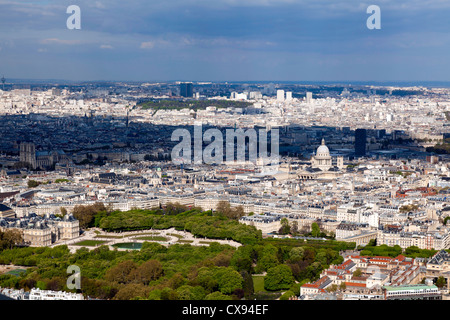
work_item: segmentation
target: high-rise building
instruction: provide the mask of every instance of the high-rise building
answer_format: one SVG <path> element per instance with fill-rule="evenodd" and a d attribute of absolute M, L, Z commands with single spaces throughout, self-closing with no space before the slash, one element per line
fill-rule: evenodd
<path fill-rule="evenodd" d="M 286 92 L 286 100 L 288 101 L 292 100 L 292 92 Z"/>
<path fill-rule="evenodd" d="M 309 104 L 312 102 L 312 92 L 306 92 L 306 103 Z"/>
<path fill-rule="evenodd" d="M 277 90 L 277 100 L 280 101 L 284 101 L 285 99 L 285 94 L 284 90 Z"/>
<path fill-rule="evenodd" d="M 367 137 L 366 129 L 356 129 L 355 132 L 355 156 L 365 156 L 366 154 L 366 135 Z"/>
<path fill-rule="evenodd" d="M 180 96 L 185 97 L 193 97 L 193 84 L 191 83 L 180 83 Z"/>

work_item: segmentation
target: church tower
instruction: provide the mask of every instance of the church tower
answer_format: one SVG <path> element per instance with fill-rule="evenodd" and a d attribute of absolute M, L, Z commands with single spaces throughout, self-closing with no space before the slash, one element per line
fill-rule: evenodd
<path fill-rule="evenodd" d="M 36 169 L 36 155 L 35 144 L 30 142 L 22 142 L 20 145 L 20 161 L 23 162 L 30 164 L 32 169 Z"/>

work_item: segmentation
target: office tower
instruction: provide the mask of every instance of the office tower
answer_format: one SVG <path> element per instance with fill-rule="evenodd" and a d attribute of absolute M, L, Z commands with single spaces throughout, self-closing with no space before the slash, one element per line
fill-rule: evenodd
<path fill-rule="evenodd" d="M 185 97 L 193 97 L 193 84 L 191 83 L 180 83 L 180 96 Z"/>
<path fill-rule="evenodd" d="M 288 101 L 292 100 L 292 92 L 286 92 L 286 100 Z"/>
<path fill-rule="evenodd" d="M 312 92 L 306 92 L 306 103 L 309 104 L 312 102 Z"/>
<path fill-rule="evenodd" d="M 284 96 L 285 93 L 284 90 L 277 90 L 277 100 L 280 101 L 284 101 L 285 97 Z"/>
<path fill-rule="evenodd" d="M 365 156 L 366 152 L 366 129 L 356 129 L 355 132 L 355 156 Z"/>

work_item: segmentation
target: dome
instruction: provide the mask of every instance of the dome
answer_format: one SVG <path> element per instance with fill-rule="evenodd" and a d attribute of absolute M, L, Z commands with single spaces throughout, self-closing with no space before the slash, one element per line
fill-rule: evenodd
<path fill-rule="evenodd" d="M 330 157 L 330 153 L 328 148 L 325 144 L 324 138 L 323 140 L 322 138 L 322 142 L 321 146 L 318 147 L 316 153 L 316 158 L 328 158 Z"/>

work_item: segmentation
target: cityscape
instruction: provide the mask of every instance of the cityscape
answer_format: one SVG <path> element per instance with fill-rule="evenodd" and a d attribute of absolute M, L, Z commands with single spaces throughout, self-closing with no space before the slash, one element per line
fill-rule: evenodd
<path fill-rule="evenodd" d="M 407 20 L 417 14 L 389 4 L 364 4 L 348 12 L 361 14 L 362 27 L 354 32 L 364 48 L 356 49 L 338 29 L 334 41 L 329 33 L 310 32 L 321 39 L 317 44 L 304 35 L 304 28 L 297 36 L 309 46 L 301 67 L 285 48 L 299 41 L 267 13 L 272 10 L 291 22 L 290 1 L 270 1 L 266 3 L 223 1 L 207 5 L 198 0 L 177 4 L 181 10 L 172 16 L 174 5 L 138 2 L 131 8 L 103 1 L 63 5 L 53 2 L 34 4 L 0 2 L 0 8 L 10 11 L 13 17 L 22 12 L 37 14 L 36 23 L 51 24 L 40 41 L 4 35 L 0 38 L 0 148 L 0 300 L 60 300 L 231 301 L 225 310 L 188 304 L 178 315 L 231 315 L 232 303 L 254 302 L 232 312 L 257 315 L 271 311 L 267 301 L 284 301 L 296 309 L 314 301 L 347 301 L 450 300 L 450 97 L 449 66 L 445 56 L 436 56 L 432 63 L 421 59 L 423 46 L 438 46 L 433 39 L 417 46 L 432 29 L 427 29 L 408 47 L 418 50 L 406 55 L 402 45 L 379 49 L 382 55 L 396 57 L 376 66 L 360 57 L 373 48 L 374 31 L 389 45 L 396 39 L 390 14 L 402 12 Z M 109 21 L 117 9 L 141 22 L 151 16 L 156 20 L 138 27 L 126 18 L 122 29 Z M 339 7 L 336 12 L 305 20 L 313 25 L 328 18 L 331 26 L 345 10 Z M 246 32 L 223 28 L 225 17 L 246 27 Z M 155 27 L 157 21 L 168 28 L 161 37 L 141 29 Z M 306 10 L 317 12 L 326 5 L 300 1 Z M 252 28 L 266 30 L 259 19 L 267 17 L 267 40 Z M 351 14 L 343 29 L 354 28 L 355 20 Z M 326 44 L 343 41 L 335 53 Z M 156 9 L 157 13 L 140 14 L 144 7 Z M 94 14 L 101 14 L 103 25 L 97 25 Z M 438 16 L 436 5 L 426 9 Z M 63 21 L 62 32 L 52 26 Z M 210 48 L 228 49 L 222 55 Z M 380 20 L 380 12 L 388 12 L 386 20 Z M 365 75 L 363 68 L 372 68 L 373 74 Z M 37 45 L 26 55 L 29 43 Z M 236 7 L 244 11 L 228 15 Z M 38 67 L 30 68 L 34 56 Z M 14 36 L 23 34 L 12 27 Z M 3 9 L 0 18 L 8 20 Z M 32 30 L 32 22 L 23 29 Z M 394 61 L 404 56 L 401 64 Z"/>

